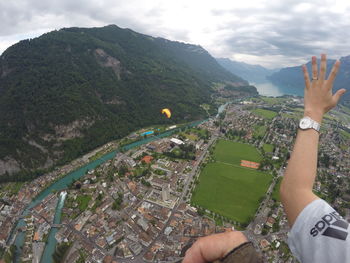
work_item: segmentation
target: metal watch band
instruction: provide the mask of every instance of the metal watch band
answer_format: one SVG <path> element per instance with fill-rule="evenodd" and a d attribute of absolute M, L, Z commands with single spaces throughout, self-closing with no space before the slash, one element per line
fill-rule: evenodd
<path fill-rule="evenodd" d="M 316 121 L 307 116 L 306 116 L 302 118 L 299 123 L 299 128 L 303 129 L 301 130 L 313 129 L 318 132 L 320 132 L 320 123 L 319 123 Z"/>
<path fill-rule="evenodd" d="M 318 132 L 320 132 L 320 124 L 317 122 L 311 119 L 312 121 L 312 128 Z"/>

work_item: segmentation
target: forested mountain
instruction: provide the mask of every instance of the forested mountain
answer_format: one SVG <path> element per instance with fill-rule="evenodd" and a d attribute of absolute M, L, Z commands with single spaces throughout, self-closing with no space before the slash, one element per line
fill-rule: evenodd
<path fill-rule="evenodd" d="M 114 25 L 100 28 L 67 28 L 45 34 L 38 38 L 22 41 L 7 49 L 0 57 L 0 174 L 15 174 L 24 177 L 32 176 L 34 170 L 52 167 L 56 164 L 62 164 L 108 141 L 120 138 L 132 131 L 144 126 L 162 123 L 175 123 L 203 118 L 206 113 L 199 105 L 203 103 L 212 103 L 211 96 L 215 91 L 212 87 L 215 82 L 230 83 L 235 86 L 241 86 L 244 92 L 247 82 L 223 69 L 209 53 L 199 46 L 170 41 L 137 33 L 128 29 L 122 29 Z M 167 120 L 159 112 L 164 107 L 172 108 L 173 114 L 172 120 Z"/>
<path fill-rule="evenodd" d="M 232 73 L 243 78 L 250 82 L 257 83 L 263 83 L 267 82 L 267 78 L 266 77 L 272 74 L 278 70 L 276 69 L 268 69 L 259 65 L 253 65 L 242 62 L 234 61 L 227 58 L 216 58 L 216 59 L 220 65 Z"/>
<path fill-rule="evenodd" d="M 301 66 L 297 66 L 295 67 L 290 67 L 284 68 L 268 77 L 269 80 L 274 84 L 280 87 L 289 88 L 287 89 L 304 90 L 304 80 L 302 72 Z M 342 88 L 348 89 L 350 82 L 350 56 L 340 58 L 341 64 L 340 69 L 334 84 L 334 91 L 338 90 Z M 331 59 L 327 59 L 327 77 L 336 60 Z M 343 97 L 343 101 L 350 101 L 350 93 L 348 90 Z M 311 62 L 309 62 L 306 64 L 308 68 L 309 74 L 311 74 Z"/>

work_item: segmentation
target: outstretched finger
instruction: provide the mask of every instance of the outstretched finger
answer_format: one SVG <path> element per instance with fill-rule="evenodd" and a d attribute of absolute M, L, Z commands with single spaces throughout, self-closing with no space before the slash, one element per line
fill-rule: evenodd
<path fill-rule="evenodd" d="M 315 56 L 313 56 L 312 59 L 312 80 L 317 80 L 318 76 L 317 71 L 318 71 L 317 64 L 317 60 Z"/>
<path fill-rule="evenodd" d="M 302 68 L 304 77 L 305 85 L 306 89 L 309 89 L 310 87 L 310 80 L 308 72 L 306 65 L 303 65 Z"/>
<path fill-rule="evenodd" d="M 326 63 L 326 54 L 322 54 L 321 57 L 320 70 L 320 74 L 318 79 L 322 81 L 326 80 L 325 79 L 326 71 L 327 64 Z"/>
<path fill-rule="evenodd" d="M 338 59 L 333 66 L 332 70 L 329 75 L 328 79 L 328 83 L 330 84 L 334 84 L 333 83 L 339 70 L 340 65 L 340 61 Z"/>
<path fill-rule="evenodd" d="M 333 99 L 335 104 L 336 105 L 340 99 L 342 95 L 344 95 L 346 91 L 345 89 L 341 89 L 339 90 L 333 95 Z"/>

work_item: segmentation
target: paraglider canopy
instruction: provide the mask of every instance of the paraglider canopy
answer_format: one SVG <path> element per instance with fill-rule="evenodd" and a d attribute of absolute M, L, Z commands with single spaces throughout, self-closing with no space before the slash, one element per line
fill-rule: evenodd
<path fill-rule="evenodd" d="M 165 109 L 162 109 L 161 113 L 165 115 L 166 115 L 167 118 L 170 118 L 171 116 L 171 111 L 167 108 L 163 108 Z"/>

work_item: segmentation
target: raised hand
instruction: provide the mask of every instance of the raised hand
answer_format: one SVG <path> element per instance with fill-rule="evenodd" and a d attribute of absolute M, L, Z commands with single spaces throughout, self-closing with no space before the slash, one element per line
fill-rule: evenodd
<path fill-rule="evenodd" d="M 340 89 L 334 95 L 332 91 L 333 87 L 333 83 L 339 70 L 340 64 L 340 60 L 336 61 L 327 79 L 326 78 L 326 55 L 322 53 L 321 58 L 320 69 L 318 73 L 317 61 L 315 56 L 312 57 L 312 76 L 311 81 L 307 68 L 304 64 L 303 69 L 305 83 L 304 104 L 304 115 L 308 116 L 317 121 L 321 122 L 324 114 L 334 107 L 335 107 L 338 102 L 340 98 L 346 91 L 345 89 Z"/>

